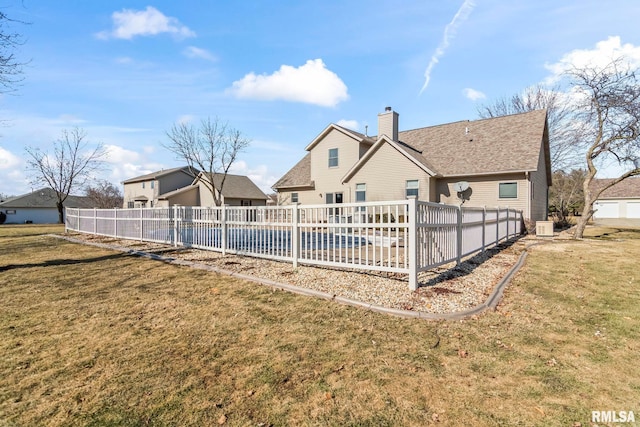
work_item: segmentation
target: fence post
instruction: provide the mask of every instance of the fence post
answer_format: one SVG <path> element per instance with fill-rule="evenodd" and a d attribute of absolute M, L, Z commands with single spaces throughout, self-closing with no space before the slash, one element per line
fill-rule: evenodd
<path fill-rule="evenodd" d="M 97 208 L 94 207 L 93 210 L 94 219 L 93 224 L 93 234 L 96 235 L 97 233 Z"/>
<path fill-rule="evenodd" d="M 226 205 L 222 204 L 221 207 L 221 245 L 222 255 L 224 256 L 226 255 L 227 243 L 227 216 Z"/>
<path fill-rule="evenodd" d="M 114 237 L 118 238 L 118 210 L 116 209 L 114 209 Z"/>
<path fill-rule="evenodd" d="M 143 241 L 144 239 L 144 233 L 143 229 L 144 225 L 143 212 L 142 208 L 139 208 L 140 214 L 140 221 L 139 225 L 140 231 L 140 241 Z"/>
<path fill-rule="evenodd" d="M 462 219 L 463 221 L 462 207 L 458 205 L 457 214 L 457 225 L 456 229 L 457 233 L 456 246 L 457 244 L 456 257 L 456 263 L 458 266 L 461 262 L 462 246 L 463 239 L 462 232 Z"/>
<path fill-rule="evenodd" d="M 294 203 L 292 206 L 292 215 L 291 240 L 291 244 L 293 263 L 293 267 L 294 269 L 298 267 L 298 259 L 300 254 L 299 239 L 299 216 L 298 203 Z"/>
<path fill-rule="evenodd" d="M 506 210 L 506 239 L 508 242 L 510 234 L 509 233 L 509 208 L 507 205 Z"/>
<path fill-rule="evenodd" d="M 179 226 L 178 223 L 178 219 L 179 205 L 174 205 L 173 208 L 173 246 L 177 248 Z"/>
<path fill-rule="evenodd" d="M 485 251 L 486 245 L 486 229 L 487 225 L 486 220 L 486 206 L 483 207 L 482 218 L 482 253 L 486 252 Z"/>
<path fill-rule="evenodd" d="M 417 210 L 418 209 L 417 200 L 414 195 L 408 198 L 408 223 L 409 231 L 408 235 L 409 239 L 408 256 L 409 266 L 408 264 L 409 274 L 409 288 L 412 292 L 418 289 L 418 252 L 417 254 L 418 247 L 418 243 Z"/>
<path fill-rule="evenodd" d="M 496 239 L 495 244 L 497 245 L 499 242 L 500 230 L 499 232 L 500 224 L 500 208 L 498 207 L 496 207 Z"/>

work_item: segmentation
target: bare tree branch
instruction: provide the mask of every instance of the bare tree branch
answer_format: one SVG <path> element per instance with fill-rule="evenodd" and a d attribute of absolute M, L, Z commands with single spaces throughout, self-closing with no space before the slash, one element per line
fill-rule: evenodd
<path fill-rule="evenodd" d="M 186 123 L 175 123 L 167 133 L 169 141 L 165 148 L 174 153 L 178 158 L 186 163 L 194 177 L 199 175 L 202 182 L 211 194 L 215 204 L 219 206 L 222 202 L 222 192 L 228 172 L 237 159 L 237 156 L 249 146 L 250 140 L 243 136 L 240 131 L 232 128 L 226 123 L 221 122 L 217 117 L 202 120 L 199 127 Z"/>
<path fill-rule="evenodd" d="M 587 171 L 583 184 L 584 198 L 584 208 L 574 234 L 575 238 L 581 238 L 588 222 L 594 214 L 593 204 L 605 190 L 630 177 L 640 175 L 640 83 L 636 75 L 624 58 L 620 57 L 615 59 L 605 67 L 599 68 L 591 66 L 571 69 L 565 74 L 570 78 L 577 101 L 575 105 L 577 121 L 582 124 L 580 131 Z M 603 186 L 595 187 L 593 183 L 600 166 L 608 161 L 615 161 L 622 171 L 618 177 L 609 181 Z"/>
<path fill-rule="evenodd" d="M 63 212 L 63 204 L 72 191 L 78 190 L 86 185 L 89 180 L 93 178 L 94 173 L 101 169 L 103 164 L 102 159 L 106 154 L 104 146 L 100 143 L 91 148 L 89 143 L 86 139 L 87 134 L 83 129 L 75 128 L 71 130 L 63 130 L 59 139 L 53 143 L 53 153 L 44 152 L 38 148 L 30 147 L 25 148 L 27 155 L 27 167 L 31 176 L 31 184 L 51 188 L 56 193 L 60 224 L 64 221 Z"/>

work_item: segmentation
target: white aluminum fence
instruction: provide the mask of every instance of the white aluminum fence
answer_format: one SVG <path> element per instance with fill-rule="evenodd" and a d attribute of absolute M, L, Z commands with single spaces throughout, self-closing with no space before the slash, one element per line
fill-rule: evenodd
<path fill-rule="evenodd" d="M 462 208 L 408 199 L 400 201 L 321 205 L 299 205 L 264 207 L 187 207 L 120 209 L 66 209 L 66 229 L 85 233 L 168 244 L 291 262 L 295 267 L 299 264 L 400 273 L 408 275 L 410 289 L 418 289 L 417 273 L 454 261 L 459 262 L 463 258 L 521 234 L 522 212 L 511 209 Z"/>

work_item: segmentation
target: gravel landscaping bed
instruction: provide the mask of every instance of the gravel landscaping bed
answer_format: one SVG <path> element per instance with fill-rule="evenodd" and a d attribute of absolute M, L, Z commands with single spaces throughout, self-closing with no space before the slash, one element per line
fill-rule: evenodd
<path fill-rule="evenodd" d="M 67 236 L 77 240 L 150 253 L 177 260 L 212 266 L 224 270 L 318 291 L 341 297 L 389 308 L 437 314 L 460 312 L 474 307 L 484 302 L 495 286 L 517 262 L 525 247 L 526 238 L 496 247 L 464 260 L 459 266 L 451 263 L 419 274 L 420 288 L 414 292 L 409 290 L 407 277 L 399 274 L 375 272 L 349 271 L 299 265 L 296 269 L 289 263 L 232 255 L 223 256 L 217 252 L 188 248 L 175 248 L 171 246 L 130 240 L 123 240 L 70 232 Z"/>

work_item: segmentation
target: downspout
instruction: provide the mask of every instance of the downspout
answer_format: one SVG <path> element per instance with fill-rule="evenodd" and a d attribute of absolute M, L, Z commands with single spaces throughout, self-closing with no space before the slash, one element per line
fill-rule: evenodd
<path fill-rule="evenodd" d="M 530 180 L 530 176 L 529 171 L 525 171 L 525 177 L 527 181 L 527 186 L 528 190 L 527 197 L 527 204 L 526 202 L 527 210 L 527 214 L 528 218 L 530 221 L 532 220 L 531 215 L 531 186 L 532 184 Z"/>

